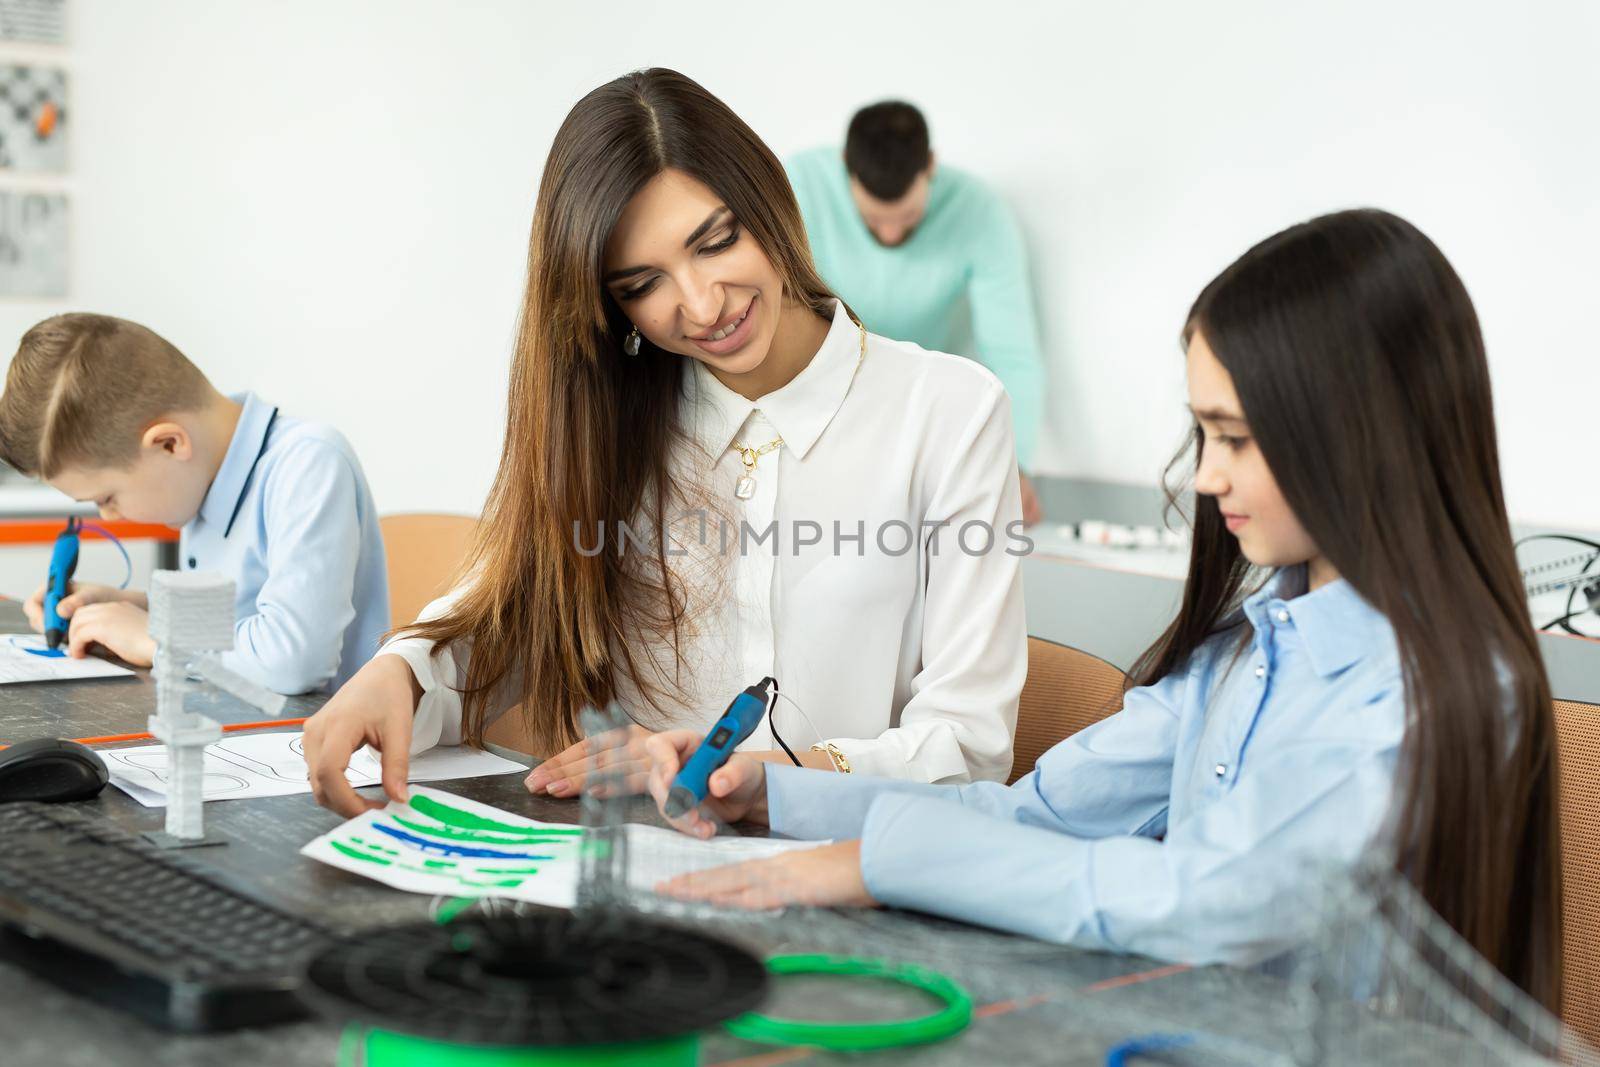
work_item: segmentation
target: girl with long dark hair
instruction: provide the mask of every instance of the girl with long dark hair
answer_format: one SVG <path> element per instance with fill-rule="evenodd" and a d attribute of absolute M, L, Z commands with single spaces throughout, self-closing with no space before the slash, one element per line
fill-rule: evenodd
<path fill-rule="evenodd" d="M 709 805 L 681 825 L 704 836 L 715 818 L 764 818 L 790 836 L 857 840 L 678 880 L 669 892 L 733 903 L 891 904 L 935 912 L 1059 941 L 1196 962 L 1262 960 L 1288 947 L 1303 929 L 1295 902 L 1312 899 L 1308 882 L 1382 854 L 1477 951 L 1548 1008 L 1559 1006 L 1561 888 L 1552 699 L 1526 609 L 1502 495 L 1488 371 L 1477 318 L 1464 286 L 1434 243 L 1402 218 L 1365 209 L 1324 216 L 1281 232 L 1249 250 L 1202 291 L 1183 329 L 1194 432 L 1194 542 L 1179 616 L 1135 666 L 1122 711 L 1054 747 L 1012 788 L 986 783 L 947 788 L 828 779 L 736 759 L 714 777 Z M 696 736 L 680 731 L 651 739 L 652 789 L 659 797 Z"/>
<path fill-rule="evenodd" d="M 607 768 L 641 790 L 648 765 L 641 745 L 653 728 L 711 724 L 739 691 L 770 674 L 785 694 L 749 745 L 814 767 L 927 782 L 1005 778 L 1024 667 L 1025 639 L 1018 559 L 1020 503 L 1007 397 L 996 379 L 974 363 L 869 335 L 814 271 L 798 207 L 777 157 L 729 108 L 687 77 L 659 68 L 618 78 L 581 99 L 556 134 L 539 186 L 530 242 L 528 282 L 511 371 L 503 455 L 470 561 L 459 586 L 381 650 L 306 726 L 306 753 L 318 801 L 350 814 L 382 802 L 361 799 L 343 778 L 350 754 L 364 743 L 381 748 L 386 792 L 403 797 L 407 754 L 440 743 L 481 742 L 486 724 L 514 708 L 534 752 L 549 757 L 529 776 L 530 789 L 575 797 L 595 762 L 578 730 L 580 711 L 617 701 L 636 723 Z"/>

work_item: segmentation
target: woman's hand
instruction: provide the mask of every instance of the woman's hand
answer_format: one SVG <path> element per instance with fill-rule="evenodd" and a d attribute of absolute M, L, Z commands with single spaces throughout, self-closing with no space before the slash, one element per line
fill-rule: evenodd
<path fill-rule="evenodd" d="M 57 607 L 58 615 L 69 621 L 79 608 L 96 603 L 126 603 L 145 611 L 149 610 L 146 595 L 143 591 L 118 589 L 110 586 L 89 584 L 68 583 L 69 594 L 60 601 Z M 24 603 L 24 612 L 31 627 L 37 632 L 44 632 L 44 602 L 48 589 L 48 583 L 42 583 Z"/>
<path fill-rule="evenodd" d="M 381 753 L 383 789 L 389 798 L 404 802 L 407 798 L 406 784 L 413 717 L 423 692 L 406 661 L 398 655 L 377 655 L 355 674 L 304 726 L 304 749 L 313 795 L 319 804 L 349 818 L 385 805 L 386 800 L 369 800 L 357 794 L 345 775 L 351 756 L 364 745 L 370 745 Z"/>
<path fill-rule="evenodd" d="M 745 821 L 767 824 L 765 763 L 750 756 L 735 753 L 725 765 L 709 777 L 707 798 L 698 808 L 669 822 L 685 833 L 704 839 L 714 836 L 720 824 Z M 647 741 L 646 750 L 650 763 L 647 788 L 665 817 L 665 804 L 673 779 L 701 742 L 704 736 L 692 730 L 674 730 L 655 735 Z"/>
<path fill-rule="evenodd" d="M 649 765 L 645 744 L 654 733 L 638 725 L 631 725 L 624 730 L 612 731 L 582 740 L 539 764 L 525 779 L 525 784 L 531 793 L 547 792 L 551 796 L 563 798 L 581 795 L 591 775 L 616 776 L 615 785 L 606 795 L 636 795 L 645 792 Z"/>
<path fill-rule="evenodd" d="M 740 863 L 682 875 L 656 885 L 656 892 L 673 898 L 755 910 L 794 905 L 821 907 L 879 907 L 866 888 L 861 868 L 859 839 L 810 849 L 793 851 L 766 859 Z"/>

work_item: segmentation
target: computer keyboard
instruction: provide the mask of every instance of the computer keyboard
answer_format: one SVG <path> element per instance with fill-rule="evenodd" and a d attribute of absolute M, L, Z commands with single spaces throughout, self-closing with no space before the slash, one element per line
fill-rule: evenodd
<path fill-rule="evenodd" d="M 193 860 L 160 849 L 133 834 L 63 806 L 24 802 L 0 804 L 0 958 L 27 968 L 78 995 L 127 1010 L 163 1027 L 191 1032 L 273 1022 L 306 1014 L 295 995 L 305 957 L 335 936 L 331 929 L 248 897 L 198 868 Z"/>

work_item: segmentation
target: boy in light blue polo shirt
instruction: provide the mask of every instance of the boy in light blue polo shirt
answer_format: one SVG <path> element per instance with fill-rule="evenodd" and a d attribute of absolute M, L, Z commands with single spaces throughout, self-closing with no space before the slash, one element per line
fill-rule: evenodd
<path fill-rule="evenodd" d="M 278 692 L 301 693 L 341 684 L 373 654 L 389 622 L 386 565 L 376 509 L 359 462 L 344 437 L 330 427 L 291 418 L 249 393 L 224 397 L 178 350 L 146 327 L 124 320 L 89 313 L 48 318 L 24 335 L 0 396 L 0 450 L 11 465 L 82 501 L 96 503 L 103 517 L 180 527 L 180 566 L 223 573 L 237 583 L 235 648 L 222 657 L 229 668 Z M 131 664 L 149 665 L 154 654 L 144 592 L 78 584 L 57 610 L 69 621 L 68 654 L 81 658 L 97 643 Z M 42 630 L 42 587 L 25 605 L 30 623 Z"/>

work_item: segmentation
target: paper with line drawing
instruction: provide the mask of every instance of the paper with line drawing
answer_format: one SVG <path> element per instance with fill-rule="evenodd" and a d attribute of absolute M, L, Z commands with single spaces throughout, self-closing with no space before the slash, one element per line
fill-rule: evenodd
<path fill-rule="evenodd" d="M 100 678 L 132 676 L 133 671 L 93 656 L 77 659 L 49 650 L 44 637 L 40 635 L 6 635 L 0 639 L 0 684 L 71 681 Z"/>
<path fill-rule="evenodd" d="M 203 793 L 205 801 L 310 793 L 302 732 L 276 732 L 224 738 L 204 750 Z M 146 806 L 159 807 L 166 805 L 166 745 L 156 744 L 99 752 L 106 760 L 112 783 Z M 487 776 L 528 770 L 522 765 L 487 752 L 465 747 L 435 748 L 409 759 L 409 781 L 430 781 Z M 377 755 L 365 747 L 353 755 L 345 775 L 354 787 L 372 786 L 381 783 L 381 765 Z"/>
<path fill-rule="evenodd" d="M 409 804 L 391 802 L 384 808 L 357 816 L 307 844 L 300 854 L 403 890 L 438 896 L 490 896 L 570 909 L 576 902 L 583 830 L 572 825 L 540 822 L 438 790 L 421 787 L 412 789 Z M 790 850 L 814 848 L 827 842 L 722 836 L 703 841 L 660 827 L 627 823 L 628 883 L 636 891 L 648 891 L 665 879 L 732 863 L 768 857 Z"/>

